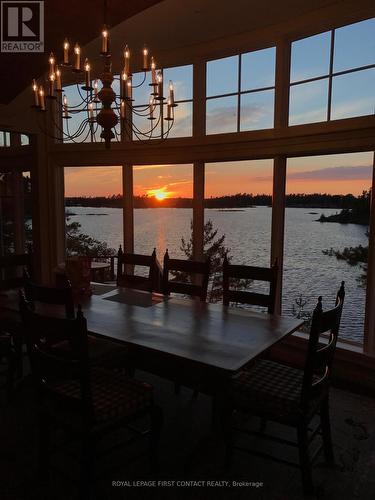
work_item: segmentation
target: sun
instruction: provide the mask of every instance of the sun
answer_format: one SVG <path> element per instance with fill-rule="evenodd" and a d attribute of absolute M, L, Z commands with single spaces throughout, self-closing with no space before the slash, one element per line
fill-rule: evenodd
<path fill-rule="evenodd" d="M 165 192 L 159 191 L 157 192 L 156 192 L 154 196 L 155 196 L 156 199 L 160 201 L 164 200 L 167 196 L 167 194 Z"/>

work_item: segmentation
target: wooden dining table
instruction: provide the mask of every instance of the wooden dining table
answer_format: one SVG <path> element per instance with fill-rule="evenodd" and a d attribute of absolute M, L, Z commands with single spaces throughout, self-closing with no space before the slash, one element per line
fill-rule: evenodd
<path fill-rule="evenodd" d="M 93 296 L 82 306 L 90 333 L 111 340 L 127 347 L 134 366 L 211 394 L 215 393 L 223 387 L 223 382 L 231 379 L 245 366 L 298 329 L 304 322 L 300 319 L 263 313 L 235 307 L 225 307 L 220 304 L 211 304 L 189 299 L 167 298 L 157 294 L 123 289 L 116 289 L 100 296 Z"/>
<path fill-rule="evenodd" d="M 277 343 L 289 336 L 304 323 L 299 319 L 273 314 L 262 313 L 235 307 L 225 307 L 220 304 L 210 304 L 188 299 L 167 298 L 161 295 L 125 289 L 115 289 L 104 294 L 82 299 L 82 309 L 87 322 L 89 333 L 118 343 L 128 349 L 130 359 L 135 368 L 139 368 L 210 394 L 214 394 L 244 367 L 257 358 Z M 0 298 L 0 309 L 13 309 L 18 307 L 17 295 Z"/>

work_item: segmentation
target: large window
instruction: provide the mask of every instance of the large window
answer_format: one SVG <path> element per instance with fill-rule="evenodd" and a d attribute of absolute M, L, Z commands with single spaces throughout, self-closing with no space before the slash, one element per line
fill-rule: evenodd
<path fill-rule="evenodd" d="M 66 232 L 66 250 L 68 255 L 88 255 L 92 257 L 97 257 L 115 254 L 123 240 L 122 167 L 72 167 L 64 169 L 65 177 Z"/>
<path fill-rule="evenodd" d="M 251 161 L 242 161 L 206 163 L 205 168 L 205 231 L 204 237 L 205 243 L 204 251 L 212 256 L 214 278 L 210 282 L 208 299 L 212 301 L 221 300 L 222 274 L 221 266 L 224 253 L 228 253 L 229 258 L 233 264 L 260 266 L 270 266 L 272 203 L 272 180 L 273 164 L 272 160 L 256 160 Z M 259 291 L 262 284 L 257 281 L 253 286 Z"/>
<path fill-rule="evenodd" d="M 289 125 L 293 125 L 339 119 L 374 114 L 375 100 L 375 18 L 364 21 L 313 36 L 293 42 L 291 56 Z"/>
<path fill-rule="evenodd" d="M 359 342 L 363 341 L 364 316 L 365 312 L 369 213 L 370 202 L 369 197 L 372 181 L 373 153 L 356 153 L 296 158 L 288 159 L 287 171 L 286 228 L 284 261 L 283 312 L 291 315 L 300 316 L 309 321 L 319 295 L 323 295 L 323 307 L 328 308 L 333 305 L 335 295 L 343 279 L 346 284 L 346 297 L 340 333 L 341 338 Z"/>
<path fill-rule="evenodd" d="M 206 115 L 206 134 L 213 134 L 272 128 L 274 124 L 274 98 L 275 76 L 275 61 L 276 51 L 273 47 L 265 49 L 207 62 Z"/>

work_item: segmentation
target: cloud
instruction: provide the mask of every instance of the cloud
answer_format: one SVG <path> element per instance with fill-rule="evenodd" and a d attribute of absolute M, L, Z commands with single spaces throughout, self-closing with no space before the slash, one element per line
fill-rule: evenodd
<path fill-rule="evenodd" d="M 288 180 L 302 180 L 300 181 L 308 180 L 337 181 L 360 180 L 370 180 L 372 176 L 372 165 L 367 166 L 342 166 L 322 168 L 308 171 L 290 172 L 286 175 Z M 267 177 L 255 177 L 254 179 L 258 181 L 267 181 L 271 179 L 271 175 Z"/>

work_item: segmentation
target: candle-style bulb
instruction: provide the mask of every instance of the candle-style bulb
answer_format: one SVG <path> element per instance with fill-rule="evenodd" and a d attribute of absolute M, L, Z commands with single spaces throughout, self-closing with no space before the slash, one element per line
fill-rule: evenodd
<path fill-rule="evenodd" d="M 84 65 L 85 75 L 85 90 L 89 91 L 91 87 L 90 72 L 90 65 L 88 60 L 86 57 Z"/>
<path fill-rule="evenodd" d="M 125 101 L 123 100 L 121 100 L 120 105 L 120 115 L 121 119 L 125 119 Z"/>
<path fill-rule="evenodd" d="M 54 73 L 55 71 L 55 58 L 53 52 L 51 52 L 49 58 L 50 70 L 50 74 Z"/>
<path fill-rule="evenodd" d="M 92 121 L 94 120 L 93 108 L 93 104 L 91 101 L 88 105 L 89 120 Z"/>
<path fill-rule="evenodd" d="M 39 107 L 39 101 L 38 86 L 35 79 L 33 79 L 32 86 L 32 88 L 34 96 L 34 105 L 35 107 Z"/>
<path fill-rule="evenodd" d="M 39 89 L 39 99 L 40 109 L 43 111 L 45 111 L 45 95 L 43 86 L 40 86 Z"/>
<path fill-rule="evenodd" d="M 55 71 L 56 79 L 56 91 L 61 91 L 62 89 L 61 76 L 61 72 L 58 66 L 56 66 L 56 73 Z"/>
<path fill-rule="evenodd" d="M 68 112 L 68 100 L 66 95 L 64 93 L 63 100 L 63 116 L 64 118 L 68 118 L 69 117 Z"/>
<path fill-rule="evenodd" d="M 51 98 L 54 94 L 55 75 L 53 72 L 49 77 L 49 95 Z"/>
<path fill-rule="evenodd" d="M 148 58 L 148 51 L 147 47 L 144 47 L 143 50 L 143 68 L 141 68 L 145 71 L 148 71 L 149 67 Z"/>
<path fill-rule="evenodd" d="M 174 96 L 174 88 L 173 83 L 170 79 L 169 84 L 169 96 L 170 106 L 174 107 L 173 106 L 175 105 Z"/>
<path fill-rule="evenodd" d="M 65 38 L 63 46 L 63 64 L 65 65 L 69 65 L 69 50 L 70 46 L 69 42 L 67 38 Z"/>
<path fill-rule="evenodd" d="M 74 70 L 79 71 L 81 70 L 81 56 L 80 58 L 81 51 L 80 47 L 78 43 L 77 42 L 74 48 L 75 58 Z"/>
<path fill-rule="evenodd" d="M 128 45 L 126 45 L 124 51 L 124 74 L 125 72 L 128 76 L 129 75 L 130 65 L 130 51 L 128 47 Z"/>
<path fill-rule="evenodd" d="M 126 92 L 127 92 L 126 88 L 126 84 L 128 76 L 124 71 L 121 74 L 120 91 L 122 98 L 126 98 Z"/>
<path fill-rule="evenodd" d="M 109 32 L 106 25 L 103 27 L 102 34 L 102 51 L 101 49 L 102 54 L 107 54 L 109 51 Z"/>

